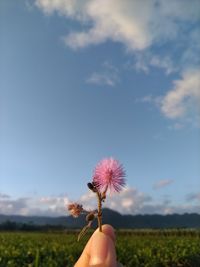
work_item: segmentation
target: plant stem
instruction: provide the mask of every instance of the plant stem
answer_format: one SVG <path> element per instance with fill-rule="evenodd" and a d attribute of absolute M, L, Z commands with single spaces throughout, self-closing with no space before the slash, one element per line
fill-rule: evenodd
<path fill-rule="evenodd" d="M 101 195 L 98 191 L 97 193 L 98 203 L 98 223 L 99 231 L 102 232 L 102 202 Z"/>

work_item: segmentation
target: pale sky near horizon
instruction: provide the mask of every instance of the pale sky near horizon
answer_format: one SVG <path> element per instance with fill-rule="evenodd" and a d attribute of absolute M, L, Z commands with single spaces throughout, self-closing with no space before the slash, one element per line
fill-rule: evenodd
<path fill-rule="evenodd" d="M 88 207 L 94 206 L 95 197 L 89 193 L 86 185 L 91 179 L 93 170 L 97 162 L 106 157 L 114 157 L 123 164 L 127 174 L 126 178 L 127 186 L 123 192 L 108 199 L 106 205 L 123 213 L 154 213 L 165 214 L 169 213 L 200 212 L 200 56 L 200 1 L 128 0 L 80 0 L 74 1 L 64 0 L 0 0 L 0 213 L 9 214 L 64 215 L 66 211 L 65 205 L 72 200 L 79 200 Z"/>

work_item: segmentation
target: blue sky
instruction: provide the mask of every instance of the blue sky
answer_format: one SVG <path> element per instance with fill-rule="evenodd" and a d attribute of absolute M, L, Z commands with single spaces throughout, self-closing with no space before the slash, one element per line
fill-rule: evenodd
<path fill-rule="evenodd" d="M 112 156 L 122 162 L 126 170 L 127 186 L 123 192 L 108 199 L 106 205 L 123 213 L 170 213 L 199 212 L 200 189 L 200 114 L 199 110 L 200 96 L 200 64 L 198 54 L 200 50 L 200 1 L 164 1 L 146 0 L 140 1 L 98 0 L 88 1 L 22 0 L 18 1 L 2 0 L 0 4 L 0 131 L 0 213 L 13 214 L 30 214 L 59 215 L 66 214 L 65 205 L 72 200 L 79 200 L 90 208 L 94 204 L 95 198 L 88 191 L 86 184 L 90 180 L 96 163 L 103 158 Z"/>

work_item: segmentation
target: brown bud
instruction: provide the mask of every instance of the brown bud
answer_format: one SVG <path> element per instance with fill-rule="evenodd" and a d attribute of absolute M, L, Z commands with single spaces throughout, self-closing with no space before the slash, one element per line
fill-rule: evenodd
<path fill-rule="evenodd" d="M 87 185 L 90 190 L 93 190 L 94 188 L 94 187 L 92 183 L 88 183 Z"/>
<path fill-rule="evenodd" d="M 86 217 L 86 221 L 88 221 L 86 222 L 93 221 L 95 217 L 93 212 L 89 213 Z"/>
<path fill-rule="evenodd" d="M 88 183 L 87 185 L 90 190 L 94 192 L 96 192 L 96 189 L 94 183 Z"/>

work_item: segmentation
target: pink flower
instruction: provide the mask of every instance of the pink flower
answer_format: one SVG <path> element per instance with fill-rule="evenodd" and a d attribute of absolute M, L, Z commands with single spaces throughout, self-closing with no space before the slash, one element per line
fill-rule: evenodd
<path fill-rule="evenodd" d="M 112 192 L 114 191 L 119 192 L 125 184 L 125 178 L 124 180 L 125 175 L 125 171 L 123 170 L 123 166 L 116 160 L 112 158 L 107 158 L 109 159 L 104 159 L 98 163 L 94 171 L 93 180 L 93 182 L 98 190 L 98 191 L 103 192 L 107 190 L 108 189 Z"/>
<path fill-rule="evenodd" d="M 82 205 L 76 203 L 72 203 L 68 205 L 68 210 L 73 217 L 78 217 L 81 213 L 83 210 L 83 209 Z"/>

